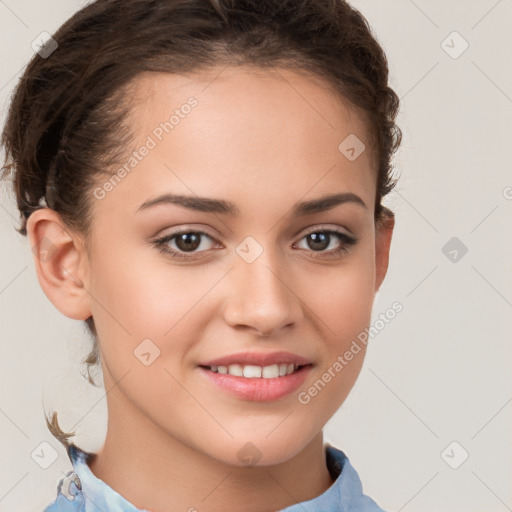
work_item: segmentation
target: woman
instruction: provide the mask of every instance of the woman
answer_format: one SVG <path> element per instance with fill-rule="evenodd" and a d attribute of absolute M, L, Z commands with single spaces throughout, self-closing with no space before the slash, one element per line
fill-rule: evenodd
<path fill-rule="evenodd" d="M 399 99 L 389 86 L 386 58 L 362 15 L 343 1 L 98 0 L 79 11 L 58 30 L 29 64 L 13 97 L 3 137 L 23 221 L 20 232 L 29 236 L 40 286 L 58 310 L 70 318 L 85 321 L 96 342 L 87 364 L 101 364 L 108 404 L 108 430 L 103 448 L 95 454 L 83 452 L 59 427 L 56 414 L 48 422 L 51 432 L 66 445 L 74 470 L 59 483 L 57 500 L 45 510 L 183 510 L 214 511 L 383 510 L 362 491 L 360 479 L 343 451 L 323 443 L 322 428 L 346 399 L 361 370 L 367 343 L 354 344 L 369 325 L 374 297 L 386 274 L 395 216 L 381 202 L 393 187 L 390 158 L 400 143 L 400 131 L 394 122 Z"/>

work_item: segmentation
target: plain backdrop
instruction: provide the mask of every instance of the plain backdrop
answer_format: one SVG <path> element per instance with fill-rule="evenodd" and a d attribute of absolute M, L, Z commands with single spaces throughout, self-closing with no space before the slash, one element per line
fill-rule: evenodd
<path fill-rule="evenodd" d="M 388 275 L 374 303 L 374 319 L 398 300 L 404 309 L 371 339 L 362 372 L 350 396 L 324 429 L 326 440 L 343 449 L 360 475 L 365 492 L 388 511 L 512 511 L 512 385 L 512 269 L 512 2 L 508 0 L 351 0 L 367 18 L 389 59 L 392 84 L 402 101 L 398 122 L 403 132 L 403 144 L 394 161 L 400 184 L 385 202 L 397 214 Z M 28 240 L 15 232 L 18 214 L 7 183 L 2 183 L 0 217 L 1 251 L 0 290 L 1 349 L 0 366 L 0 510 L 4 512 L 35 512 L 55 498 L 57 482 L 72 467 L 64 450 L 45 427 L 43 409 L 58 409 L 62 428 L 77 430 L 76 444 L 93 451 L 101 447 L 106 427 L 105 390 L 91 387 L 81 375 L 80 360 L 91 347 L 82 322 L 67 319 L 53 307 L 38 284 Z M 2 125 L 11 92 L 33 52 L 30 44 L 43 30 L 52 33 L 84 3 L 77 0 L 0 0 L 0 112 Z M 59 454 L 55 462 L 45 470 L 32 459 L 32 453 L 45 441 Z"/>

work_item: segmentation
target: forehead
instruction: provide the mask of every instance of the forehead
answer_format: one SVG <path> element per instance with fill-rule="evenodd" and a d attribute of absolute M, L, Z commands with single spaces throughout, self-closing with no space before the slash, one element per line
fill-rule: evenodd
<path fill-rule="evenodd" d="M 239 66 L 214 66 L 208 69 L 186 74 L 143 72 L 133 79 L 128 86 L 127 97 L 128 101 L 127 108 L 132 125 L 137 124 L 138 132 L 147 131 L 152 127 L 144 122 L 169 117 L 165 114 L 183 105 L 192 96 L 198 100 L 199 108 L 194 111 L 221 109 L 226 115 L 222 121 L 228 123 L 228 113 L 235 122 L 239 122 L 241 117 L 248 122 L 247 113 L 255 121 L 264 120 L 268 123 L 260 127 L 268 132 L 273 126 L 268 124 L 285 112 L 291 123 L 298 118 L 309 124 L 311 130 L 318 129 L 320 134 L 327 128 L 334 132 L 349 126 L 360 134 L 361 138 L 366 137 L 366 123 L 370 120 L 365 112 L 351 103 L 319 76 L 307 74 L 303 71 L 280 68 L 268 68 L 264 69 L 247 65 Z M 258 104 L 257 110 L 250 110 L 250 104 Z"/>
<path fill-rule="evenodd" d="M 146 146 L 145 156 L 135 163 L 120 187 L 116 187 L 108 196 L 127 199 L 133 213 L 148 196 L 164 192 L 192 194 L 207 197 L 238 197 L 241 203 L 248 193 L 253 197 L 286 201 L 286 196 L 296 201 L 304 196 L 317 196 L 334 191 L 350 191 L 366 197 L 365 202 L 372 209 L 377 175 L 369 151 L 365 151 L 352 162 L 340 150 L 340 144 L 348 137 L 355 136 L 369 148 L 365 119 L 361 112 L 320 79 L 314 79 L 299 72 L 285 69 L 264 70 L 244 66 L 234 67 L 227 66 L 192 74 L 142 73 L 126 89 L 125 101 L 130 109 L 126 121 L 135 137 L 126 157 Z"/>

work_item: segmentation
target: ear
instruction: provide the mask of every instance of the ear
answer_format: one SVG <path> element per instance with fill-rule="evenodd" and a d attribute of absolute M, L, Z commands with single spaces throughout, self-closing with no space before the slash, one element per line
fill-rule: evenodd
<path fill-rule="evenodd" d="M 65 226 L 57 212 L 48 208 L 43 208 L 32 212 L 27 221 L 27 233 L 34 257 L 35 266 L 39 283 L 45 294 L 58 310 L 66 316 L 73 319 L 82 320 L 89 318 L 92 314 L 89 303 L 89 296 L 84 285 L 87 275 L 87 257 L 82 238 L 70 232 Z"/>
<path fill-rule="evenodd" d="M 395 221 L 394 213 L 390 210 L 384 207 L 383 218 L 377 222 L 376 227 L 375 244 L 376 273 L 375 292 L 378 291 L 386 275 L 388 267 L 390 247 Z"/>

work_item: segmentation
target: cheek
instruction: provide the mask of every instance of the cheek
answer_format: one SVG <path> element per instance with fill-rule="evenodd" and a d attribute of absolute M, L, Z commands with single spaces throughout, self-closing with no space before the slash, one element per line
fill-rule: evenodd
<path fill-rule="evenodd" d="M 374 256 L 371 248 L 366 247 L 364 251 L 360 251 L 347 260 L 345 265 L 336 268 L 330 277 L 323 282 L 323 286 L 315 286 L 309 295 L 310 304 L 322 321 L 325 344 L 315 381 L 305 391 L 303 403 L 311 404 L 321 410 L 325 418 L 330 418 L 344 401 L 350 392 L 359 375 L 366 353 L 366 330 L 370 324 L 374 297 Z"/>
<path fill-rule="evenodd" d="M 91 271 L 93 278 L 90 284 L 91 295 L 95 298 L 91 303 L 92 312 L 100 340 L 106 340 L 103 348 L 106 354 L 111 353 L 117 361 L 125 360 L 123 364 L 132 364 L 133 352 L 143 340 L 148 339 L 152 341 L 160 348 L 162 359 L 169 359 L 169 347 L 174 357 L 184 351 L 197 337 L 192 334 L 201 328 L 211 315 L 205 314 L 205 307 L 208 307 L 208 293 L 222 277 L 226 270 L 219 268 L 215 270 L 206 268 L 180 266 L 166 261 L 164 256 L 145 248 L 138 252 L 131 249 L 129 258 L 123 255 L 123 251 L 105 251 L 105 257 L 96 259 Z"/>
<path fill-rule="evenodd" d="M 334 415 L 351 391 L 360 373 L 366 353 L 365 332 L 370 323 L 374 296 L 373 271 L 369 260 L 347 265 L 345 271 L 338 270 L 323 291 L 316 286 L 314 293 L 310 294 L 310 304 L 321 319 L 322 330 L 325 343 L 318 369 L 314 377 L 302 391 L 298 402 L 308 411 L 314 410 L 320 422 L 326 422 Z"/>
<path fill-rule="evenodd" d="M 202 302 L 200 310 L 208 303 L 207 295 L 226 272 L 226 268 L 218 266 L 182 266 L 166 260 L 166 256 L 146 247 L 123 249 L 119 243 L 108 247 L 104 246 L 95 257 L 91 272 L 92 279 L 88 286 L 92 297 L 91 305 L 97 328 L 102 324 L 114 324 L 125 333 L 136 333 L 140 336 L 162 338 L 179 322 L 188 315 Z M 331 331 L 344 338 L 370 319 L 374 295 L 374 253 L 368 242 L 349 255 L 341 265 L 306 271 L 298 268 L 286 277 L 291 280 L 290 284 L 306 309 L 311 308 L 324 325 L 327 332 Z"/>
<path fill-rule="evenodd" d="M 170 266 L 154 257 L 150 259 L 146 253 L 151 253 L 151 249 L 143 248 L 136 250 L 125 251 L 105 248 L 104 256 L 95 258 L 94 264 L 91 268 L 92 281 L 90 287 L 91 293 L 96 301 L 94 316 L 109 322 L 117 321 L 129 332 L 140 332 L 148 328 L 148 334 L 161 335 L 166 326 L 168 330 L 172 325 L 174 317 L 179 316 L 195 294 L 194 289 L 187 280 L 187 273 L 177 269 L 171 273 Z"/>
<path fill-rule="evenodd" d="M 325 273 L 321 278 L 313 280 L 307 287 L 306 302 L 324 323 L 324 331 L 329 339 L 341 349 L 340 343 L 346 343 L 367 327 L 371 320 L 371 315 L 375 292 L 375 280 L 374 259 L 371 250 L 365 252 L 361 251 L 347 260 L 345 264 L 335 268 L 329 273 Z"/>
<path fill-rule="evenodd" d="M 207 266 L 181 266 L 168 260 L 155 249 L 144 247 L 124 249 L 119 242 L 109 247 L 105 244 L 95 256 L 91 271 L 90 291 L 92 312 L 100 338 L 108 339 L 110 344 L 129 343 L 133 350 L 143 339 L 148 338 L 163 348 L 166 344 L 165 340 L 173 339 L 173 347 L 177 343 L 187 326 L 193 325 L 193 330 L 201 330 L 212 316 L 203 314 L 214 307 L 210 293 L 226 272 L 226 268 L 217 265 Z M 318 327 L 328 341 L 330 351 L 340 350 L 368 326 L 370 321 L 374 295 L 374 253 L 368 242 L 347 257 L 344 263 L 330 268 L 324 267 L 309 271 L 298 268 L 286 277 L 291 280 L 290 285 L 303 304 L 305 316 L 310 316 L 312 322 L 318 322 Z"/>

